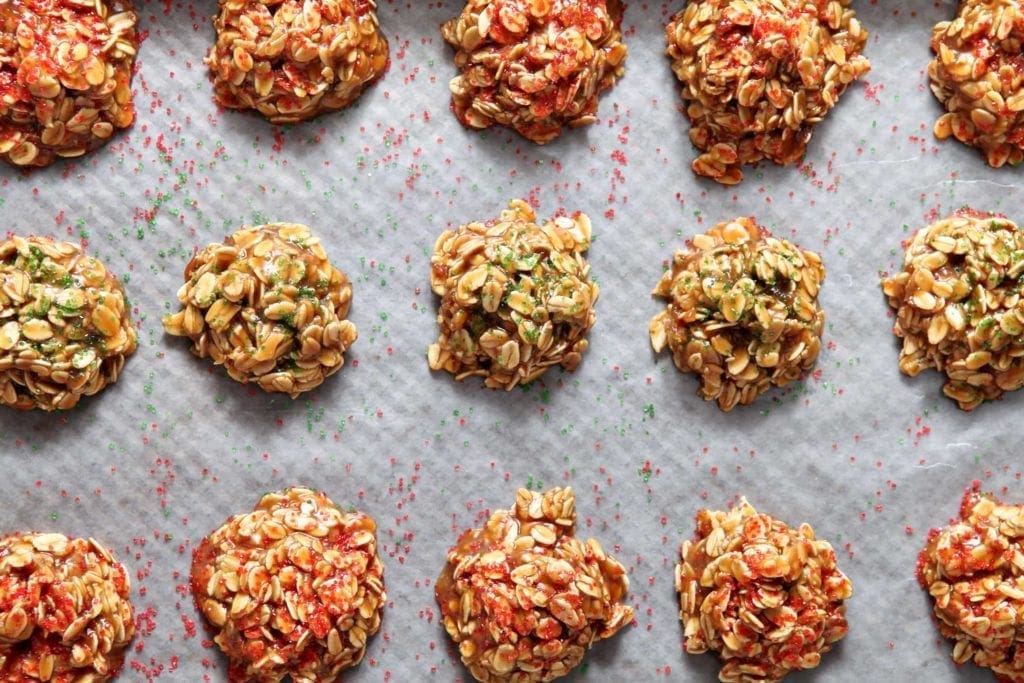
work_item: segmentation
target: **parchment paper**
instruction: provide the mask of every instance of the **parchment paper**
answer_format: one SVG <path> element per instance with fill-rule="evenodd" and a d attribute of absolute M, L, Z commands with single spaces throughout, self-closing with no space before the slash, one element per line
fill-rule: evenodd
<path fill-rule="evenodd" d="M 92 157 L 27 174 L 4 170 L 0 198 L 5 230 L 81 241 L 124 279 L 140 330 L 140 346 L 117 384 L 66 414 L 0 414 L 0 531 L 51 530 L 98 537 L 130 568 L 140 628 L 122 680 L 224 681 L 226 661 L 209 641 L 186 587 L 191 549 L 230 514 L 249 510 L 263 492 L 301 483 L 323 488 L 338 504 L 360 507 L 378 520 L 389 598 L 383 624 L 363 664 L 344 677 L 353 681 L 467 681 L 440 623 L 432 584 L 457 533 L 512 503 L 517 486 L 573 485 L 579 495 L 580 534 L 597 536 L 629 569 L 637 623 L 595 649 L 572 680 L 714 680 L 717 660 L 683 653 L 672 564 L 700 506 L 725 507 L 739 496 L 794 525 L 806 521 L 834 545 L 856 591 L 849 605 L 850 634 L 815 671 L 792 676 L 793 681 L 991 680 L 990 674 L 968 666 L 958 672 L 930 617 L 930 603 L 914 579 L 915 560 L 930 527 L 948 523 L 972 480 L 1010 500 L 1023 501 L 1019 394 L 965 415 L 940 394 L 941 378 L 931 371 L 914 380 L 901 376 L 879 273 L 897 268 L 910 231 L 965 204 L 1024 220 L 1019 169 L 990 170 L 975 150 L 933 140 L 931 126 L 940 109 L 925 84 L 930 27 L 955 12 L 954 1 L 857 2 L 874 68 L 865 83 L 855 84 L 816 133 L 801 168 L 758 167 L 735 189 L 696 179 L 676 82 L 663 55 L 663 25 L 680 4 L 631 2 L 624 17 L 630 54 L 625 77 L 601 102 L 599 123 L 540 148 L 500 129 L 482 134 L 463 129 L 450 114 L 447 82 L 455 72 L 437 27 L 462 6 L 455 2 L 381 2 L 380 18 L 392 45 L 392 69 L 348 112 L 281 129 L 251 115 L 216 110 L 202 59 L 213 38 L 214 1 L 141 3 L 141 26 L 147 31 L 134 84 L 140 114 L 134 127 Z M 535 198 L 542 216 L 580 209 L 593 217 L 595 240 L 589 256 L 602 290 L 590 348 L 575 375 L 554 371 L 536 386 L 502 394 L 428 370 L 424 350 L 436 338 L 435 305 L 428 283 L 430 248 L 443 228 L 496 215 L 510 197 Z M 646 324 L 659 306 L 649 295 L 672 252 L 687 238 L 719 221 L 746 214 L 823 256 L 828 277 L 820 298 L 829 318 L 817 374 L 727 415 L 695 396 L 697 383 L 650 350 Z M 346 368 L 317 391 L 295 401 L 236 384 L 161 330 L 160 315 L 174 309 L 184 266 L 193 251 L 249 222 L 306 222 L 320 235 L 332 259 L 356 283 L 351 318 L 361 331 Z"/>

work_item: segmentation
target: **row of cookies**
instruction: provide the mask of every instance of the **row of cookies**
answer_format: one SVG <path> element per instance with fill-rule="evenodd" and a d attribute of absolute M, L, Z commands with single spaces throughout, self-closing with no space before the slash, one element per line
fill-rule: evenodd
<path fill-rule="evenodd" d="M 692 142 L 700 152 L 691 169 L 726 185 L 742 180 L 741 166 L 765 159 L 789 165 L 803 156 L 813 130 L 851 83 L 869 71 L 869 62 L 861 53 L 869 38 L 847 0 L 705 0 L 687 3 L 666 26 L 667 54 L 680 81 Z M 460 14 L 442 26 L 443 37 L 454 49 L 459 74 L 450 83 L 453 111 L 462 123 L 478 130 L 501 124 L 542 145 L 560 135 L 564 129 L 594 122 L 599 96 L 623 74 L 627 50 L 621 32 L 623 8 L 618 0 L 469 0 Z M 13 0 L 0 5 L 0 157 L 18 166 L 45 166 L 60 157 L 77 157 L 104 143 L 135 120 L 130 80 L 140 38 L 130 0 L 98 0 L 94 3 Z M 215 100 L 226 108 L 255 110 L 274 123 L 291 123 L 350 106 L 388 68 L 388 42 L 379 27 L 374 0 L 326 0 L 272 3 L 221 1 L 213 23 L 218 37 L 205 60 L 213 75 Z M 933 91 L 946 109 L 933 130 L 939 138 L 953 137 L 983 150 L 990 165 L 1018 164 L 1024 157 L 1024 73 L 1016 66 L 1024 33 L 1024 10 L 1017 3 L 962 2 L 956 20 L 938 23 L 931 38 L 935 58 L 928 67 Z"/>
<path fill-rule="evenodd" d="M 189 584 L 196 606 L 228 660 L 229 681 L 332 681 L 363 658 L 369 639 L 378 631 L 387 599 L 374 519 L 358 511 L 343 512 L 323 492 L 297 487 L 264 495 L 252 512 L 234 515 L 204 538 L 193 553 Z M 495 511 L 482 527 L 465 531 L 448 553 L 434 589 L 445 627 L 469 673 L 478 681 L 530 683 L 568 675 L 595 642 L 612 636 L 633 621 L 633 609 L 624 602 L 630 585 L 625 568 L 594 539 L 577 538 L 575 498 L 571 487 L 540 492 L 519 489 L 513 507 Z M 682 544 L 675 574 L 686 653 L 718 652 L 723 660 L 719 680 L 740 683 L 781 681 L 790 672 L 817 667 L 823 654 L 848 633 L 845 602 L 854 593 L 850 579 L 837 567 L 835 550 L 806 523 L 794 528 L 741 500 L 728 511 L 699 510 L 695 538 Z M 118 673 L 135 630 L 129 573 L 98 540 L 29 532 L 0 538 L 0 675 L 6 680 L 109 680 Z M 1019 583 L 1020 563 L 1005 558 L 1022 553 L 1024 509 L 968 489 L 957 524 L 932 532 L 918 562 L 918 580 L 932 597 L 941 633 L 957 642 L 952 655 L 959 664 L 971 660 L 1011 680 L 1024 675 L 1020 660 L 1013 656 L 1016 615 L 1024 597 Z"/>
<path fill-rule="evenodd" d="M 553 366 L 575 370 L 588 346 L 599 290 L 584 254 L 591 245 L 591 223 L 585 214 L 562 215 L 538 223 L 534 209 L 525 200 L 513 200 L 497 220 L 472 222 L 438 236 L 431 259 L 430 285 L 440 299 L 437 317 L 439 337 L 426 351 L 430 369 L 448 371 L 458 380 L 479 376 L 489 388 L 508 390 L 535 380 Z M 771 234 L 750 217 L 720 223 L 677 252 L 653 292 L 668 303 L 649 323 L 650 341 L 656 353 L 668 348 L 678 370 L 699 376 L 699 394 L 727 411 L 802 377 L 819 356 L 825 315 L 817 299 L 826 272 L 819 256 Z M 182 309 L 163 318 L 167 333 L 190 338 L 192 353 L 224 367 L 231 378 L 295 397 L 315 388 L 344 365 L 344 355 L 359 334 L 347 315 L 353 294 L 349 278 L 331 263 L 320 240 L 304 225 L 281 223 L 245 228 L 200 250 L 187 264 L 177 297 Z M 965 411 L 1024 385 L 1024 303 L 1018 291 L 1024 271 L 1024 232 L 1004 217 L 963 209 L 916 232 L 907 247 L 903 269 L 882 283 L 896 316 L 894 331 L 902 340 L 899 368 L 911 377 L 930 367 L 946 373 L 945 393 Z M 120 281 L 75 244 L 14 236 L 0 246 L 0 403 L 22 409 L 67 409 L 116 380 L 137 339 Z"/>

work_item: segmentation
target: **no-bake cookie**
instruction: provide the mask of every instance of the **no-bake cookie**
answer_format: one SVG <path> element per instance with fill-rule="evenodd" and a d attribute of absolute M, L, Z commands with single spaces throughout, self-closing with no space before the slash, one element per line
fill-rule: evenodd
<path fill-rule="evenodd" d="M 629 586 L 624 567 L 592 539 L 582 540 L 575 537 L 576 515 L 574 494 L 571 488 L 554 488 L 543 493 L 518 489 L 514 507 L 494 512 L 482 528 L 467 530 L 447 555 L 447 562 L 436 583 L 436 595 L 446 630 L 458 646 L 460 657 L 475 679 L 486 683 L 509 682 L 528 683 L 551 680 L 570 673 L 595 641 L 610 637 L 633 620 L 633 609 L 622 602 Z"/>
<path fill-rule="evenodd" d="M 40 681 L 101 683 L 112 679 L 122 666 L 126 650 L 135 632 L 134 611 L 130 598 L 130 580 L 126 569 L 95 539 L 70 538 L 58 533 L 11 534 L 0 541 L 0 680 L 24 682 Z"/>
<path fill-rule="evenodd" d="M 583 255 L 590 245 L 592 224 L 584 214 L 557 217 L 538 225 L 534 211 L 524 200 L 513 200 L 497 221 L 470 223 L 440 234 L 431 259 L 431 288 L 441 299 L 437 320 L 440 328 L 439 340 L 427 349 L 430 369 L 450 371 L 459 380 L 472 376 L 482 376 L 487 387 L 508 389 L 534 380 L 555 364 L 573 372 L 589 344 L 586 336 L 596 320 L 594 305 L 599 293 L 598 285 L 589 278 L 590 267 Z"/>
<path fill-rule="evenodd" d="M 68 409 L 76 405 L 82 396 L 93 395 L 117 380 L 125 361 L 136 349 L 137 337 L 119 280 L 96 259 L 85 255 L 79 245 L 40 238 L 15 236 L 0 243 L 0 404 L 24 410 L 39 408 L 45 410 Z"/>
<path fill-rule="evenodd" d="M 725 185 L 742 181 L 742 166 L 766 158 L 778 164 L 792 164 L 804 154 L 814 128 L 835 105 L 850 83 L 869 71 L 869 62 L 861 53 L 869 35 L 856 18 L 849 0 L 697 0 L 688 3 L 667 23 L 667 51 L 673 70 L 684 86 L 681 93 L 691 125 L 689 138 L 701 153 L 692 164 L 693 171 Z"/>
<path fill-rule="evenodd" d="M 543 145 L 561 134 L 565 126 L 578 127 L 594 122 L 600 93 L 612 87 L 623 73 L 627 50 L 621 35 L 622 6 L 619 0 L 468 0 L 460 15 L 442 25 L 443 38 L 455 49 L 455 63 L 461 72 L 450 82 L 453 112 L 464 125 L 481 130 L 496 125 L 509 127 L 536 143 Z"/>
<path fill-rule="evenodd" d="M 826 273 L 818 255 L 772 235 L 751 218 L 743 217 L 718 224 L 706 233 L 695 236 L 688 248 L 677 251 L 652 294 L 667 300 L 667 307 L 652 318 L 649 328 L 650 340 L 656 353 L 668 348 L 679 371 L 696 373 L 700 379 L 699 395 L 727 411 L 739 404 L 748 404 L 772 386 L 783 386 L 795 380 L 814 365 L 820 350 L 824 316 L 816 299 Z"/>
<path fill-rule="evenodd" d="M 695 540 L 683 542 L 676 571 L 676 588 L 680 595 L 685 651 L 691 655 L 715 650 L 724 662 L 718 680 L 731 683 L 769 683 L 781 680 L 791 672 L 818 666 L 823 654 L 848 633 L 844 602 L 852 595 L 852 584 L 836 565 L 835 551 L 827 541 L 817 539 L 811 526 L 805 523 L 794 529 L 768 514 L 758 512 L 744 498 L 730 511 L 699 510 Z"/>
<path fill-rule="evenodd" d="M 132 125 L 135 114 L 131 90 L 132 69 L 139 44 L 136 15 L 130 0 L 98 0 L 86 2 L 71 0 L 7 0 L 0 4 L 0 158 L 16 166 L 45 166 L 62 157 L 78 157 L 110 140 L 116 131 Z"/>
<path fill-rule="evenodd" d="M 323 493 L 298 487 L 264 495 L 251 513 L 234 515 L 202 541 L 192 557 L 191 584 L 195 603 L 215 632 L 214 640 L 230 660 L 228 679 L 233 682 L 256 681 L 275 683 L 284 679 L 330 683 L 345 669 L 361 662 L 368 640 L 379 628 L 386 596 L 383 583 L 383 566 L 377 553 L 375 521 L 361 512 L 343 512 Z"/>
<path fill-rule="evenodd" d="M 316 387 L 344 365 L 344 354 L 358 336 L 355 326 L 346 319 L 353 291 L 347 276 L 331 264 L 321 243 L 305 225 L 276 223 L 252 227 L 246 225 L 221 243 L 210 244 L 193 257 L 185 269 L 185 282 L 177 293 L 183 310 L 163 318 L 164 328 L 169 334 L 191 338 L 193 354 L 224 366 L 231 377 L 242 383 L 255 382 L 266 391 L 287 393 L 293 398 Z"/>
<path fill-rule="evenodd" d="M 1024 638 L 1020 617 L 1024 610 L 1024 573 L 1020 559 L 1024 550 L 1024 506 L 1001 503 L 993 496 L 969 488 L 962 501 L 958 520 L 948 527 L 932 530 L 918 561 L 918 579 L 934 601 L 934 611 L 941 634 L 954 641 L 952 656 L 957 664 L 973 661 L 978 666 L 990 668 L 997 680 L 1015 683 L 1024 682 L 1024 662 L 1021 643 Z"/>
<path fill-rule="evenodd" d="M 378 24 L 375 0 L 221 0 L 214 24 L 217 33 L 216 42 L 205 60 L 214 76 L 214 97 L 221 106 L 234 109 L 254 109 L 274 123 L 296 122 L 314 117 L 326 111 L 339 110 L 352 104 L 368 85 L 380 78 L 389 63 L 388 43 Z"/>
<path fill-rule="evenodd" d="M 903 270 L 883 280 L 882 288 L 896 314 L 893 333 L 903 340 L 898 362 L 901 372 L 912 377 L 931 367 L 947 375 L 942 391 L 964 410 L 972 410 L 983 402 L 1024 386 L 1024 308 L 1018 303 L 1024 265 L 1024 234 L 1012 221 L 995 214 L 964 209 L 915 232 L 906 248 Z"/>
<path fill-rule="evenodd" d="M 934 124 L 934 134 L 941 139 L 954 138 L 981 151 L 989 165 L 999 168 L 1005 164 L 1018 165 L 1024 158 L 1024 69 L 1021 64 L 1024 35 L 1024 8 L 1018 0 L 963 0 L 955 19 L 938 23 L 932 31 L 931 47 L 935 55 L 928 68 L 932 92 L 946 110 Z"/>

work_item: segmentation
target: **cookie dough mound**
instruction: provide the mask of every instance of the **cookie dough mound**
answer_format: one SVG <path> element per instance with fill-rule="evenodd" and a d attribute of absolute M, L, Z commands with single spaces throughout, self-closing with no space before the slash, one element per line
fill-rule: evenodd
<path fill-rule="evenodd" d="M 457 645 L 463 662 L 476 680 L 484 682 L 514 681 L 520 683 L 547 681 L 566 675 L 578 665 L 594 641 L 610 637 L 633 620 L 633 609 L 622 602 L 629 586 L 624 567 L 606 553 L 595 539 L 583 541 L 575 537 L 575 498 L 571 488 L 555 488 L 543 493 L 519 489 L 512 510 L 497 510 L 482 528 L 468 530 L 448 552 L 447 562 L 436 583 L 436 595 L 446 630 Z"/>
<path fill-rule="evenodd" d="M 48 411 L 73 408 L 82 396 L 93 395 L 117 380 L 125 361 L 137 348 L 137 335 L 132 325 L 121 284 L 97 259 L 86 256 L 77 244 L 16 236 L 0 243 L 0 404 L 23 410 L 40 409 Z"/>
<path fill-rule="evenodd" d="M 589 344 L 586 336 L 596 320 L 594 305 L 599 293 L 598 285 L 589 278 L 590 267 L 582 254 L 590 247 L 591 225 L 585 214 L 557 217 L 538 226 L 533 209 L 524 200 L 512 200 L 497 222 L 475 222 L 442 233 L 435 244 L 432 258 L 431 289 L 442 298 L 437 318 L 440 329 L 439 340 L 428 348 L 429 367 L 434 370 L 446 369 L 459 380 L 472 376 L 482 376 L 487 387 L 508 389 L 534 380 L 555 364 L 573 372 Z"/>
<path fill-rule="evenodd" d="M 826 275 L 819 256 L 782 239 L 776 238 L 750 218 L 745 217 L 722 223 L 694 238 L 690 247 L 676 252 L 669 267 L 652 293 L 667 300 L 667 308 L 654 316 L 649 325 L 651 344 L 658 354 L 667 346 L 679 371 L 698 373 L 700 380 L 699 395 L 728 412 L 738 404 L 747 405 L 772 386 L 783 386 L 798 379 L 815 364 L 820 348 L 825 313 L 818 306 L 817 295 Z"/>
<path fill-rule="evenodd" d="M 780 165 L 792 164 L 804 154 L 814 128 L 837 102 L 850 83 L 870 70 L 869 61 L 860 54 L 868 37 L 847 0 L 702 0 L 687 3 L 667 25 L 667 52 L 674 72 L 683 84 L 682 95 L 691 125 L 690 140 L 702 152 L 691 166 L 695 173 L 729 185 L 742 181 L 742 166 L 766 158 Z"/>
<path fill-rule="evenodd" d="M 464 125 L 480 130 L 496 125 L 510 127 L 534 143 L 544 144 L 561 135 L 564 126 L 577 127 L 595 122 L 599 93 L 612 87 L 623 73 L 627 49 L 621 38 L 622 7 L 619 0 L 469 0 L 459 16 L 442 25 L 443 38 L 456 50 L 455 63 L 461 73 L 450 82 L 453 111 Z"/>
<path fill-rule="evenodd" d="M 1019 617 L 1024 609 L 1021 569 L 1017 560 L 1024 551 L 1024 506 L 1003 504 L 993 496 L 969 489 L 962 500 L 959 521 L 946 528 L 932 530 L 918 561 L 918 580 L 934 601 L 934 611 L 941 634 L 955 642 L 952 655 L 957 664 L 973 661 L 977 666 L 991 668 L 997 680 L 1018 683 L 1024 680 L 1024 662 L 1021 657 L 1021 641 L 1024 637 Z"/>
<path fill-rule="evenodd" d="M 362 661 L 368 638 L 378 631 L 386 596 L 382 580 L 383 567 L 377 551 L 374 520 L 360 512 L 343 512 L 324 494 L 302 487 L 264 495 L 251 513 L 235 515 L 203 540 L 193 556 L 191 586 L 196 605 L 216 632 L 214 640 L 230 660 L 229 681 L 294 681 L 335 682 L 341 671 Z"/>
<path fill-rule="evenodd" d="M 218 104 L 231 109 L 254 109 L 273 123 L 289 123 L 309 119 L 327 111 L 339 110 L 352 104 L 368 86 L 383 74 L 389 64 L 388 43 L 378 24 L 375 0 L 220 0 L 218 13 L 213 22 L 218 38 L 205 61 L 213 73 L 215 98 Z"/>
<path fill-rule="evenodd" d="M 131 75 L 139 40 L 136 29 L 137 19 L 129 0 L 98 0 L 83 3 L 36 0 L 8 0 L 0 4 L 0 158 L 17 166 L 46 166 L 61 157 L 78 157 L 107 142 L 117 130 L 126 128 L 132 124 L 135 114 L 131 91 Z"/>
<path fill-rule="evenodd" d="M 966 411 L 1024 385 L 1024 313 L 1018 303 L 1024 265 L 1024 234 L 1013 222 L 995 214 L 964 209 L 915 232 L 907 247 L 902 271 L 882 281 L 883 290 L 897 317 L 892 332 L 903 340 L 899 358 L 900 371 L 912 377 L 929 367 L 947 375 L 942 392 Z"/>
<path fill-rule="evenodd" d="M 685 651 L 692 654 L 716 651 L 724 662 L 718 679 L 740 683 L 768 683 L 781 680 L 790 672 L 817 667 L 821 659 L 848 631 L 844 602 L 852 595 L 852 582 L 837 568 L 834 550 L 827 541 L 817 539 L 811 526 L 805 523 L 795 530 L 772 516 L 758 512 L 743 499 L 729 512 L 702 509 L 697 513 L 697 539 L 682 543 L 680 563 L 676 566 L 676 588 L 680 595 Z"/>
<path fill-rule="evenodd" d="M 998 168 L 1005 164 L 1018 165 L 1024 158 L 1024 70 L 1021 65 L 1024 36 L 1024 8 L 1018 0 L 964 0 L 960 5 L 956 20 L 939 23 L 933 28 L 931 46 L 936 56 L 928 65 L 932 92 L 947 111 L 935 122 L 934 133 L 939 139 L 955 138 L 968 145 L 976 147 L 984 154 L 989 165 Z"/>
<path fill-rule="evenodd" d="M 358 336 L 355 326 L 346 319 L 353 291 L 346 275 L 332 266 L 318 238 L 304 224 L 276 223 L 253 227 L 245 226 L 221 243 L 210 244 L 195 256 L 185 268 L 185 281 L 177 296 L 184 309 L 163 319 L 166 333 L 191 338 L 193 354 L 224 366 L 231 377 L 241 383 L 255 382 L 267 392 L 283 392 L 293 397 L 315 388 L 344 365 L 344 354 Z"/>
<path fill-rule="evenodd" d="M 0 627 L 0 681 L 90 681 L 97 683 L 111 680 L 122 666 L 126 649 L 135 633 L 134 610 L 130 600 L 130 580 L 124 566 L 115 561 L 107 549 L 94 539 L 69 538 L 57 533 L 27 533 L 8 536 L 0 540 Z"/>

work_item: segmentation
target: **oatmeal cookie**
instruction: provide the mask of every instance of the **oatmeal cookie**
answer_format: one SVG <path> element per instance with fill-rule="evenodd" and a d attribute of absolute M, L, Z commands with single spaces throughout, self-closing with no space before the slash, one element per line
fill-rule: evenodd
<path fill-rule="evenodd" d="M 1024 304 L 1019 303 L 1019 290 L 1024 280 L 1024 233 L 1012 222 L 997 214 L 963 209 L 915 232 L 906 248 L 903 270 L 883 280 L 882 289 L 895 313 L 894 334 L 902 340 L 898 367 L 911 378 L 930 367 L 947 375 L 942 391 L 963 410 L 970 411 L 982 403 L 1024 386 Z"/>
<path fill-rule="evenodd" d="M 0 4 L 0 158 L 16 166 L 45 166 L 62 157 L 78 157 L 109 141 L 116 131 L 131 126 L 135 116 L 131 87 L 132 71 L 139 42 L 137 19 L 131 0 L 6 0 Z"/>
<path fill-rule="evenodd" d="M 448 553 L 447 562 L 436 583 L 436 597 L 442 613 L 445 629 L 456 643 L 463 662 L 476 680 L 486 683 L 534 683 L 564 676 L 577 666 L 595 641 L 610 637 L 633 620 L 633 609 L 622 602 L 629 588 L 625 568 L 592 539 L 584 541 L 575 537 L 575 498 L 571 488 L 555 488 L 543 493 L 519 489 L 512 510 L 496 510 L 483 527 L 466 531 Z"/>
<path fill-rule="evenodd" d="M 0 243 L 0 404 L 24 410 L 39 408 L 48 411 L 73 408 L 82 397 L 95 394 L 116 381 L 126 360 L 136 350 L 137 338 L 121 283 L 99 260 L 85 255 L 79 245 L 33 237 L 15 236 Z"/>
<path fill-rule="evenodd" d="M 742 498 L 737 506 L 728 511 L 699 510 L 695 540 L 683 542 L 676 571 L 676 588 L 680 595 L 685 651 L 691 655 L 713 650 L 724 660 L 718 679 L 727 683 L 769 683 L 782 680 L 789 673 L 818 666 L 823 655 L 848 633 L 844 602 L 853 595 L 851 581 L 837 568 L 835 553 L 829 542 L 817 539 L 811 526 L 805 523 L 796 529 L 767 514 L 758 512 Z"/>
<path fill-rule="evenodd" d="M 213 21 L 218 37 L 206 60 L 214 78 L 214 97 L 218 104 L 231 109 L 254 109 L 273 123 L 290 123 L 309 119 L 328 111 L 343 109 L 356 101 L 365 88 L 383 75 L 389 63 L 388 43 L 378 24 L 375 0 L 220 0 L 218 13 Z"/>
<path fill-rule="evenodd" d="M 10 535 L 0 540 L 0 680 L 28 683 L 35 681 L 103 683 L 115 677 L 123 663 L 126 649 L 135 633 L 134 609 L 130 599 L 130 580 L 126 569 L 95 539 L 70 538 L 58 533 L 27 533 Z"/>
<path fill-rule="evenodd" d="M 939 23 L 933 28 L 931 46 L 935 56 L 928 68 L 932 92 L 946 110 L 934 124 L 934 133 L 938 139 L 954 138 L 981 151 L 990 166 L 1019 165 L 1024 158 L 1024 70 L 1021 65 L 1024 36 L 1024 7 L 1019 0 L 963 0 L 954 20 Z"/>
<path fill-rule="evenodd" d="M 694 172 L 728 186 L 742 181 L 742 166 L 766 158 L 780 165 L 792 164 L 804 154 L 814 128 L 835 105 L 850 83 L 869 71 L 869 62 L 861 53 L 869 35 L 856 18 L 849 0 L 697 0 L 688 3 L 667 24 L 667 54 L 672 62 L 672 69 L 684 86 L 681 93 L 691 125 L 689 138 L 701 153 L 691 165 Z"/>
<path fill-rule="evenodd" d="M 164 318 L 166 333 L 191 339 L 193 354 L 224 366 L 231 377 L 241 383 L 255 382 L 267 392 L 283 392 L 293 397 L 315 388 L 344 365 L 344 354 L 357 338 L 356 327 L 346 319 L 353 290 L 347 276 L 331 264 L 318 238 L 304 224 L 276 223 L 251 227 L 246 225 L 221 243 L 210 244 L 193 257 L 185 269 L 185 282 L 177 293 L 183 309 Z"/>
<path fill-rule="evenodd" d="M 594 305 L 599 293 L 598 285 L 589 278 L 590 267 L 583 255 L 590 245 L 592 227 L 586 215 L 561 216 L 537 225 L 535 211 L 523 200 L 512 200 L 496 222 L 474 222 L 440 234 L 432 255 L 431 288 L 441 299 L 437 320 L 440 328 L 439 340 L 427 349 L 430 369 L 450 371 L 459 380 L 472 376 L 482 376 L 487 387 L 509 389 L 534 380 L 555 364 L 573 372 L 588 346 L 587 334 L 596 321 Z"/>
<path fill-rule="evenodd" d="M 959 519 L 948 527 L 932 530 L 918 560 L 918 580 L 934 601 L 934 611 L 940 633 L 953 641 L 952 657 L 957 664 L 973 661 L 977 666 L 990 668 L 998 681 L 1024 683 L 1024 662 L 1021 655 L 1021 642 L 1024 638 L 1019 616 L 1024 610 L 1024 575 L 1018 559 L 1024 551 L 1024 505 L 1002 503 L 993 496 L 969 489 L 962 498 Z"/>
<path fill-rule="evenodd" d="M 656 353 L 668 348 L 679 371 L 700 375 L 699 395 L 728 412 L 738 404 L 747 405 L 773 386 L 783 386 L 800 378 L 817 361 L 825 317 L 816 300 L 826 272 L 817 254 L 775 237 L 749 217 L 719 224 L 693 239 L 691 246 L 677 252 L 652 294 L 666 300 L 668 305 L 651 320 L 649 327 L 650 340 Z"/>
<path fill-rule="evenodd" d="M 383 583 L 383 566 L 377 551 L 375 521 L 361 512 L 342 512 L 325 494 L 306 488 L 296 487 L 264 495 L 251 513 L 234 515 L 204 539 L 194 553 L 191 572 L 191 588 L 197 606 L 216 633 L 214 640 L 231 661 L 227 676 L 231 682 L 254 681 L 273 683 L 283 680 L 334 682 L 343 670 L 361 662 L 368 640 L 379 628 L 386 595 Z"/>
<path fill-rule="evenodd" d="M 612 87 L 623 73 L 627 50 L 621 35 L 622 6 L 619 0 L 468 0 L 460 15 L 442 25 L 443 38 L 455 49 L 455 63 L 461 72 L 450 83 L 453 112 L 464 125 L 480 130 L 496 125 L 509 127 L 535 143 L 544 144 L 559 136 L 565 127 L 580 127 L 594 122 L 600 93 Z"/>

